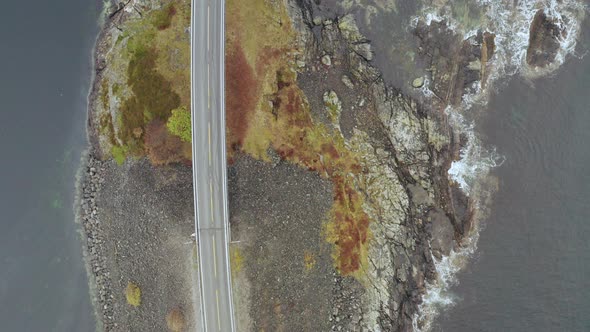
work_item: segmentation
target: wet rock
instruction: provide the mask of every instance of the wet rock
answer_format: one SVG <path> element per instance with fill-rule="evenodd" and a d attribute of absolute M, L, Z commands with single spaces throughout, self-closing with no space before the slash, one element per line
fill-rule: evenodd
<path fill-rule="evenodd" d="M 435 209 L 429 212 L 428 217 L 430 222 L 432 238 L 431 242 L 432 254 L 439 259 L 444 255 L 449 255 L 453 245 L 454 228 L 449 219 L 441 209 Z"/>
<path fill-rule="evenodd" d="M 559 39 L 565 31 L 560 28 L 555 19 L 550 17 L 545 14 L 544 10 L 539 10 L 535 15 L 530 27 L 530 31 L 529 44 L 527 50 L 526 60 L 528 65 L 536 67 L 544 67 L 552 63 L 555 59 L 560 46 Z"/>
<path fill-rule="evenodd" d="M 433 21 L 428 24 L 424 22 L 419 22 L 413 33 L 418 37 L 418 57 L 426 66 L 432 74 L 429 89 L 446 105 L 450 104 L 458 105 L 466 93 L 472 92 L 477 85 L 484 86 L 487 78 L 486 67 L 495 52 L 495 35 L 486 31 L 480 31 L 466 39 L 460 34 L 448 26 L 446 22 L 437 22 Z"/>

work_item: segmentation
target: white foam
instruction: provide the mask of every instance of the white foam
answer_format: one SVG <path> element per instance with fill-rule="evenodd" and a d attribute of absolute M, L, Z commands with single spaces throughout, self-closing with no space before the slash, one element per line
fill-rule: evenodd
<path fill-rule="evenodd" d="M 528 77 L 535 77 L 553 72 L 562 65 L 568 55 L 574 54 L 580 27 L 586 7 L 581 0 L 520 0 L 515 5 L 510 1 L 484 0 L 476 0 L 485 10 L 489 23 L 488 30 L 496 34 L 496 52 L 494 62 L 494 70 L 489 77 L 493 82 L 497 79 L 519 73 Z M 542 8 L 547 16 L 554 19 L 558 25 L 564 32 L 564 36 L 559 38 L 560 47 L 557 53 L 554 63 L 543 69 L 530 68 L 526 63 L 526 56 L 530 35 L 530 25 L 536 13 Z"/>
<path fill-rule="evenodd" d="M 568 56 L 577 56 L 575 51 L 580 30 L 580 25 L 588 6 L 580 0 L 520 0 L 516 2 L 509 0 L 473 0 L 482 7 L 482 10 L 487 17 L 480 27 L 482 31 L 488 31 L 495 34 L 495 42 L 496 48 L 491 61 L 486 84 L 490 87 L 499 79 L 518 74 L 531 78 L 549 74 L 553 72 L 563 64 Z M 560 46 L 553 64 L 541 69 L 529 67 L 526 62 L 526 57 L 530 35 L 530 25 L 536 13 L 539 9 L 543 9 L 546 15 L 554 20 L 564 33 L 559 39 Z M 463 39 L 467 40 L 478 33 L 478 29 L 465 30 L 459 22 L 447 14 L 453 11 L 445 7 L 436 8 L 426 7 L 422 11 L 420 16 L 412 17 L 411 26 L 415 28 L 420 20 L 429 25 L 433 22 L 440 22 L 445 21 L 450 29 L 463 35 Z M 486 98 L 488 89 L 477 92 L 483 96 L 473 96 L 472 98 L 481 100 Z"/>
<path fill-rule="evenodd" d="M 476 250 L 479 233 L 478 213 L 483 206 L 479 199 L 481 188 L 478 184 L 487 176 L 492 168 L 500 166 L 504 162 L 504 157 L 498 154 L 495 149 L 484 149 L 475 131 L 473 122 L 466 120 L 459 109 L 454 109 L 449 106 L 445 110 L 450 123 L 454 130 L 467 136 L 468 141 L 461 151 L 459 160 L 453 162 L 448 172 L 450 179 L 456 182 L 472 201 L 476 214 L 473 221 L 473 228 L 463 241 L 458 249 L 454 250 L 447 256 L 443 256 L 440 260 L 433 257 L 437 278 L 434 282 L 426 284 L 426 292 L 416 314 L 413 318 L 413 327 L 415 331 L 429 331 L 433 321 L 443 308 L 453 305 L 456 297 L 450 292 L 450 287 L 458 282 L 455 278 L 456 273 L 462 269 Z M 471 106 L 470 101 L 464 102 L 461 109 L 465 109 Z"/>
<path fill-rule="evenodd" d="M 449 28 L 453 30 L 457 30 L 460 25 L 451 17 L 445 16 L 435 9 L 431 8 L 427 8 L 423 10 L 421 15 L 413 17 L 410 22 L 410 28 L 416 28 L 419 21 L 423 21 L 428 27 L 433 22 L 445 22 Z"/>
<path fill-rule="evenodd" d="M 478 35 L 479 29 L 473 29 L 464 33 L 463 38 L 463 40 L 469 40 L 469 39 Z"/>
<path fill-rule="evenodd" d="M 423 297 L 423 301 L 418 308 L 418 314 L 413 317 L 412 325 L 414 331 L 421 332 L 429 331 L 431 329 L 433 320 L 438 314 L 441 309 L 446 308 L 455 304 L 456 296 L 450 290 L 451 286 L 455 285 L 459 282 L 455 277 L 457 273 L 462 269 L 476 250 L 476 246 L 479 232 L 473 232 L 472 236 L 467 239 L 467 243 L 462 247 L 456 250 L 452 250 L 448 256 L 444 256 L 440 259 L 432 257 L 437 274 L 437 279 L 432 283 L 426 283 L 427 292 Z"/>
<path fill-rule="evenodd" d="M 457 161 L 453 161 L 448 172 L 450 178 L 457 183 L 466 194 L 470 195 L 476 181 L 487 175 L 492 168 L 500 166 L 503 162 L 504 158 L 496 152 L 495 148 L 488 150 L 483 148 L 480 140 L 477 136 L 472 122 L 467 122 L 460 112 L 447 106 L 446 113 L 450 123 L 456 131 L 467 136 L 467 145 L 460 150 L 460 159 Z"/>

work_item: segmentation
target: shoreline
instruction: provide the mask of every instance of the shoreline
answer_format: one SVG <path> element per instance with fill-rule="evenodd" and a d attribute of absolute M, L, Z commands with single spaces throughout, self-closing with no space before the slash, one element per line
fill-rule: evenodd
<path fill-rule="evenodd" d="M 473 230 L 463 238 L 464 244 L 441 259 L 435 259 L 435 265 L 440 276 L 435 285 L 430 285 L 423 304 L 420 309 L 421 314 L 415 316 L 414 327 L 418 332 L 423 330 L 416 325 L 422 321 L 425 326 L 424 331 L 429 331 L 434 321 L 439 314 L 456 303 L 450 288 L 458 284 L 457 275 L 471 260 L 472 256 L 476 251 L 480 233 L 485 226 L 482 224 L 488 217 L 494 197 L 499 188 L 499 179 L 490 172 L 504 163 L 505 157 L 497 152 L 494 147 L 484 148 L 479 136 L 474 127 L 480 112 L 484 112 L 491 94 L 502 88 L 511 77 L 519 75 L 528 80 L 550 75 L 559 70 L 567 56 L 575 56 L 575 50 L 581 22 L 584 18 L 580 2 L 573 0 L 560 3 L 553 1 L 545 7 L 535 2 L 525 1 L 516 8 L 505 7 L 501 4 L 490 4 L 491 10 L 497 16 L 490 16 L 491 20 L 486 27 L 479 27 L 484 30 L 491 29 L 496 35 L 495 57 L 488 75 L 485 87 L 472 88 L 464 95 L 460 105 L 450 106 L 444 111 L 453 119 L 453 127 L 458 133 L 468 136 L 467 145 L 460 148 L 460 158 L 454 160 L 448 174 L 449 180 L 455 181 L 464 193 L 468 196 L 473 207 L 472 224 Z M 550 24 L 555 24 L 566 31 L 567 37 L 557 41 L 560 46 L 554 51 L 555 58 L 542 68 L 527 62 L 532 43 L 539 41 L 532 38 L 535 20 L 541 11 L 548 15 Z M 466 41 L 475 32 L 462 30 L 452 16 L 441 12 L 434 8 L 421 9 L 436 20 L 451 22 L 449 27 L 452 32 L 463 34 Z M 511 40 L 504 36 L 514 29 L 518 30 L 518 38 Z M 514 18 L 509 14 L 515 11 L 520 15 Z M 568 21 L 569 25 L 564 25 L 564 18 Z M 468 114 L 474 110 L 477 114 Z"/>
<path fill-rule="evenodd" d="M 198 291 L 191 287 L 195 277 L 194 252 L 194 241 L 189 238 L 191 222 L 186 222 L 186 215 L 192 215 L 192 205 L 180 207 L 165 216 L 158 216 L 164 208 L 176 206 L 174 198 L 193 191 L 189 188 L 182 190 L 191 181 L 182 180 L 187 168 L 179 165 L 173 173 L 182 181 L 169 180 L 165 168 L 157 171 L 143 159 L 126 161 L 123 165 L 116 165 L 113 160 L 101 161 L 105 156 L 100 146 L 101 138 L 98 115 L 94 106 L 99 101 L 104 69 L 108 66 L 106 55 L 112 42 L 111 32 L 127 18 L 128 13 L 123 10 L 116 10 L 118 4 L 112 0 L 104 2 L 100 26 L 92 52 L 92 73 L 90 89 L 87 96 L 86 131 L 88 146 L 82 153 L 79 168 L 76 175 L 74 212 L 80 238 L 92 305 L 97 324 L 96 331 L 127 331 L 130 327 L 165 330 L 178 327 L 191 329 L 198 324 Z M 135 199 L 142 193 L 150 194 L 159 190 L 164 190 L 163 198 L 143 210 Z M 128 282 L 141 286 L 141 304 L 134 306 L 124 294 Z M 112 198 L 115 202 L 130 201 L 131 207 L 152 213 L 147 219 L 137 212 L 111 204 L 110 197 L 122 194 L 120 200 Z M 140 176 L 130 184 L 139 184 L 142 188 L 127 194 L 123 193 L 132 189 L 123 181 L 113 181 L 118 177 L 124 179 Z M 158 221 L 169 220 L 167 225 L 146 225 L 154 219 Z M 156 182 L 147 181 L 149 177 L 138 175 L 147 172 Z M 153 232 L 161 233 L 160 237 L 149 236 Z M 161 254 L 154 254 L 154 248 L 160 248 Z M 120 257 L 126 257 L 123 261 L 119 261 Z M 190 201 L 185 198 L 178 201 Z M 144 248 L 137 253 L 139 247 Z M 153 293 L 161 295 L 153 297 Z"/>
<path fill-rule="evenodd" d="M 109 307 L 110 294 L 105 293 L 106 287 L 101 280 L 108 280 L 106 273 L 99 280 L 98 275 L 101 271 L 105 271 L 101 257 L 96 251 L 94 242 L 90 237 L 92 233 L 92 227 L 96 226 L 97 222 L 92 216 L 92 212 L 97 208 L 92 200 L 96 193 L 96 185 L 102 183 L 100 179 L 92 179 L 93 175 L 91 171 L 95 160 L 93 153 L 97 142 L 95 131 L 91 126 L 93 115 L 91 105 L 96 98 L 97 90 L 97 72 L 98 46 L 100 41 L 106 32 L 109 21 L 107 13 L 110 0 L 102 1 L 102 7 L 98 20 L 98 31 L 91 52 L 91 73 L 89 90 L 86 99 L 86 112 L 85 129 L 87 146 L 81 153 L 78 169 L 75 176 L 74 199 L 73 211 L 76 224 L 78 228 L 79 239 L 81 243 L 83 259 L 88 281 L 90 299 L 96 323 L 96 332 L 105 331 L 106 327 L 100 311 L 105 309 L 105 305 Z M 95 185 L 95 190 L 91 190 L 91 184 Z"/>
<path fill-rule="evenodd" d="M 102 165 L 86 149 L 81 159 L 81 166 L 77 175 L 75 213 L 83 248 L 83 255 L 89 283 L 90 295 L 97 324 L 96 331 L 109 331 L 112 327 L 112 298 L 110 283 L 110 276 L 106 269 L 103 244 L 95 197 L 105 179 L 98 173 L 104 171 Z"/>

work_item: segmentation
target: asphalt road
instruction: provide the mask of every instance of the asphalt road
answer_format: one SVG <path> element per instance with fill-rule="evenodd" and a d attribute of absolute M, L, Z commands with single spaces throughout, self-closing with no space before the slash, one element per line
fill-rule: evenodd
<path fill-rule="evenodd" d="M 209 332 L 216 331 L 231 332 L 235 331 L 231 286 L 231 277 L 228 250 L 229 230 L 228 221 L 225 134 L 224 68 L 224 0 L 192 0 L 191 49 L 192 132 L 194 196 L 195 200 L 195 224 L 198 247 L 201 295 L 202 331 Z"/>

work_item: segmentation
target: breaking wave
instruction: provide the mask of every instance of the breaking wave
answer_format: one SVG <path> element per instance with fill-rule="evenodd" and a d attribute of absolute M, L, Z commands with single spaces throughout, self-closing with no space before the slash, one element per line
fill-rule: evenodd
<path fill-rule="evenodd" d="M 581 22 L 585 14 L 586 5 L 578 0 L 522 0 L 515 2 L 503 0 L 476 0 L 484 9 L 488 22 L 486 29 L 496 34 L 496 53 L 494 63 L 495 67 L 490 77 L 491 81 L 519 73 L 527 77 L 535 77 L 548 74 L 554 71 L 562 65 L 568 55 L 575 55 L 575 49 L 580 30 Z M 560 46 L 553 64 L 543 69 L 530 68 L 526 63 L 526 56 L 530 35 L 530 25 L 538 10 L 543 10 L 547 17 L 554 19 L 557 24 L 565 33 L 558 39 Z"/>
<path fill-rule="evenodd" d="M 474 129 L 474 124 L 465 120 L 461 113 L 455 111 L 448 107 L 446 112 L 450 123 L 454 129 L 467 136 L 467 145 L 460 150 L 460 159 L 452 162 L 450 169 L 448 171 L 449 177 L 458 184 L 461 189 L 469 196 L 473 196 L 476 183 L 488 174 L 492 168 L 500 166 L 504 161 L 504 157 L 497 153 L 495 148 L 489 149 L 484 149 L 479 138 L 478 138 Z"/>

